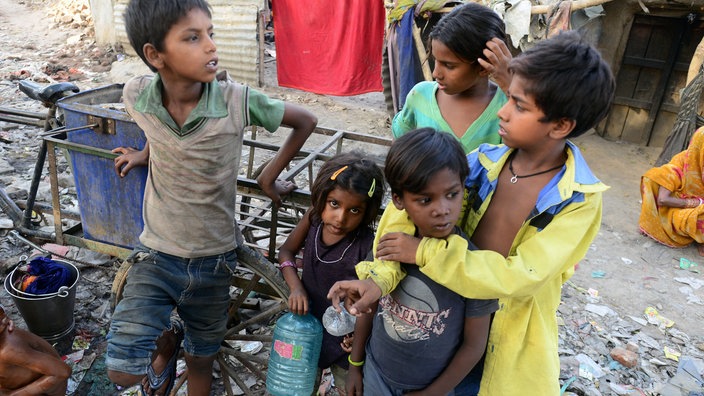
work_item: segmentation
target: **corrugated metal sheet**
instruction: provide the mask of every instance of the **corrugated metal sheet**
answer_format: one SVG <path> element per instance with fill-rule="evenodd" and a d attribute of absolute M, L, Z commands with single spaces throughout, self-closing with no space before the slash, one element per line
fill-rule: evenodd
<path fill-rule="evenodd" d="M 210 1 L 212 7 L 213 21 L 216 43 L 218 47 L 219 69 L 226 69 L 236 81 L 255 86 L 260 86 L 260 72 L 259 68 L 260 46 L 258 31 L 259 12 L 263 7 L 263 1 L 243 0 L 214 0 Z M 118 42 L 122 44 L 126 53 L 135 57 L 136 54 L 130 45 L 126 33 L 123 16 L 129 0 L 118 0 L 114 2 L 113 13 L 116 38 Z"/>

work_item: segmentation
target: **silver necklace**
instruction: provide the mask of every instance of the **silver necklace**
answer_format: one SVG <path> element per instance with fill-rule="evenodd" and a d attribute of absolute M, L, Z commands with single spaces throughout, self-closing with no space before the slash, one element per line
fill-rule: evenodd
<path fill-rule="evenodd" d="M 336 263 L 342 260 L 349 249 L 353 245 L 356 240 L 356 236 L 344 250 L 341 256 L 336 260 L 329 261 L 327 260 L 323 260 L 320 256 L 318 250 L 318 242 L 321 238 L 320 233 L 322 224 L 322 221 L 318 226 L 314 245 L 316 258 L 321 262 L 327 264 L 331 264 Z"/>

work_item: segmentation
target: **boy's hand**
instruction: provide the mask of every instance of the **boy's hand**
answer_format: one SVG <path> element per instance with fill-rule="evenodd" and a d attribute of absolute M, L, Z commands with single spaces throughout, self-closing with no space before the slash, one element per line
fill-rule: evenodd
<path fill-rule="evenodd" d="M 340 301 L 346 299 L 346 308 L 351 315 L 359 316 L 372 311 L 371 307 L 381 298 L 382 292 L 380 287 L 371 279 L 355 280 L 339 281 L 334 284 L 329 291 L 327 298 L 331 300 L 333 305 L 338 312 L 341 312 Z"/>
<path fill-rule="evenodd" d="M 416 260 L 416 253 L 421 240 L 421 239 L 414 237 L 404 233 L 397 232 L 393 233 L 387 233 L 380 238 L 377 248 L 376 254 L 376 258 L 385 261 L 394 261 L 411 264 L 415 264 Z"/>
<path fill-rule="evenodd" d="M 350 365 L 347 373 L 345 385 L 346 389 L 346 393 L 348 396 L 363 395 L 363 371 L 362 367 L 358 367 Z"/>
<path fill-rule="evenodd" d="M 282 204 L 282 196 L 291 192 L 297 188 L 296 184 L 291 181 L 280 179 L 276 179 L 273 181 L 267 181 L 263 173 L 257 180 L 257 182 L 266 196 L 270 198 L 276 207 L 280 207 Z"/>
<path fill-rule="evenodd" d="M 478 60 L 479 64 L 489 73 L 489 77 L 494 80 L 504 93 L 506 93 L 511 81 L 511 75 L 508 69 L 508 65 L 512 58 L 512 55 L 504 41 L 503 41 L 498 38 L 494 38 L 487 42 L 486 47 L 482 52 L 488 61 L 480 58 Z"/>
<path fill-rule="evenodd" d="M 340 344 L 341 348 L 347 353 L 351 353 L 352 351 L 352 346 L 354 338 L 354 333 L 346 334 L 343 338 L 343 340 Z"/>
<path fill-rule="evenodd" d="M 130 147 L 119 147 L 112 150 L 113 153 L 119 153 L 120 155 L 114 159 L 114 166 L 115 170 L 120 177 L 125 177 L 133 167 L 148 165 L 148 153 L 144 150 L 141 151 Z"/>

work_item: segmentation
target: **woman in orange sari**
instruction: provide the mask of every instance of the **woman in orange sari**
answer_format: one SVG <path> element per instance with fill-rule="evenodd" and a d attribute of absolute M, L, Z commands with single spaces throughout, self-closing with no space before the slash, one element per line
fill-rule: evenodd
<path fill-rule="evenodd" d="M 687 149 L 674 156 L 668 164 L 651 169 L 644 174 L 641 180 L 642 205 L 639 225 L 641 232 L 663 244 L 672 247 L 685 247 L 693 242 L 697 243 L 698 253 L 704 257 L 704 183 L 702 169 L 704 165 L 704 128 L 700 128 L 694 134 Z"/>

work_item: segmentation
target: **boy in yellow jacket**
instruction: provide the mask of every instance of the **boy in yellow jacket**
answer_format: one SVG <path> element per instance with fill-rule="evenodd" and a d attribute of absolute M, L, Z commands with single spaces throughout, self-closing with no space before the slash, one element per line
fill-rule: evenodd
<path fill-rule="evenodd" d="M 579 136 L 603 120 L 610 107 L 615 85 L 611 71 L 595 49 L 582 41 L 577 33 L 569 32 L 541 42 L 512 60 L 509 67 L 513 77 L 508 93 L 509 102 L 498 112 L 502 145 L 483 145 L 468 155 L 470 174 L 466 181 L 467 194 L 461 226 L 479 250 L 467 250 L 467 240 L 452 235 L 446 240 L 411 237 L 413 228 L 404 211 L 388 206 L 380 222 L 375 242 L 376 258 L 373 263 L 363 262 L 356 269 L 361 280 L 335 283 L 329 294 L 334 304 L 345 296 L 356 303 L 349 305 L 351 313 L 367 312 L 370 303 L 392 290 L 404 275 L 397 262 L 414 263 L 431 279 L 468 298 L 485 299 L 498 298 L 500 307 L 493 319 L 479 395 L 559 395 L 558 333 L 556 315 L 563 283 L 573 275 L 575 264 L 584 257 L 600 226 L 602 209 L 602 192 L 607 189 L 591 172 L 579 150 L 568 138 Z"/>

